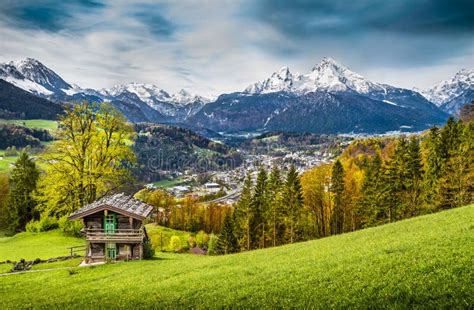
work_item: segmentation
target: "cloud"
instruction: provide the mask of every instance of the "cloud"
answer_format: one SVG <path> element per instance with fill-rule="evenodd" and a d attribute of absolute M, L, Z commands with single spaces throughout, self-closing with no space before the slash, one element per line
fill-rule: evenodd
<path fill-rule="evenodd" d="M 320 35 L 331 35 L 336 34 L 348 36 L 368 31 L 389 32 L 407 34 L 445 34 L 454 35 L 459 34 L 463 35 L 474 30 L 474 2 L 467 0 L 400 0 L 394 1 L 362 0 L 344 1 L 322 0 L 296 0 L 292 1 L 276 0 L 262 0 L 257 7 L 255 17 L 267 23 L 285 33 L 292 36 L 309 37 Z"/>
<path fill-rule="evenodd" d="M 374 80 L 407 87 L 424 87 L 448 77 L 462 67 L 474 67 L 474 42 L 468 2 L 452 0 L 453 8 L 441 1 L 357 1 L 321 1 L 240 0 L 228 1 L 162 1 L 142 0 L 135 2 L 125 0 L 95 1 L 16 0 L 6 2 L 0 9 L 0 62 L 30 57 L 36 58 L 57 72 L 69 82 L 85 87 L 100 88 L 133 81 L 154 84 L 171 92 L 184 88 L 197 93 L 216 95 L 223 92 L 239 91 L 257 80 L 264 79 L 281 66 L 288 65 L 293 71 L 306 72 L 324 56 L 330 56 Z"/>
<path fill-rule="evenodd" d="M 100 2 L 92 0 L 82 0 L 60 1 L 49 0 L 43 1 L 8 0 L 3 3 L 0 12 L 2 19 L 12 26 L 29 29 L 38 29 L 46 31 L 55 32 L 67 29 L 75 29 L 74 18 L 75 15 L 89 13 L 103 8 L 104 4 Z"/>

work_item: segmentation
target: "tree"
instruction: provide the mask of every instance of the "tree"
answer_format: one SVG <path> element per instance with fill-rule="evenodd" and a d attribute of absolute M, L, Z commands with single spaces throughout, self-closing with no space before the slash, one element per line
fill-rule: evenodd
<path fill-rule="evenodd" d="M 474 120 L 474 100 L 473 100 L 469 103 L 464 105 L 460 110 L 460 119 L 465 123 L 473 122 Z"/>
<path fill-rule="evenodd" d="M 20 230 L 24 230 L 27 223 L 32 220 L 37 219 L 38 216 L 36 208 L 37 203 L 33 196 L 33 194 L 37 187 L 37 183 L 40 173 L 36 166 L 35 162 L 30 158 L 26 152 L 22 152 L 17 160 L 11 173 L 9 182 L 10 186 L 10 198 L 8 204 L 8 214 L 7 218 L 9 231 L 14 232 Z"/>
<path fill-rule="evenodd" d="M 398 139 L 393 155 L 385 162 L 383 177 L 382 203 L 384 214 L 383 218 L 391 222 L 403 218 L 406 208 L 406 201 L 403 199 L 406 191 L 406 186 L 405 182 L 409 176 L 408 175 L 408 145 L 405 136 Z"/>
<path fill-rule="evenodd" d="M 380 218 L 381 214 L 380 208 L 382 200 L 382 159 L 379 153 L 377 152 L 370 161 L 365 172 L 363 184 L 361 190 L 361 198 L 357 212 L 359 219 L 359 227 L 369 227 L 375 225 Z"/>
<path fill-rule="evenodd" d="M 243 186 L 242 192 L 238 202 L 236 204 L 234 213 L 236 219 L 236 223 L 235 223 L 238 228 L 236 232 L 236 236 L 238 240 L 241 247 L 247 249 L 245 250 L 250 250 L 250 237 L 251 233 L 250 229 L 251 225 L 250 224 L 252 216 L 251 210 L 253 182 L 251 177 L 251 173 L 249 172 L 246 177 Z"/>
<path fill-rule="evenodd" d="M 344 222 L 344 170 L 340 160 L 336 160 L 332 168 L 331 183 L 331 191 L 333 195 L 333 210 L 331 218 L 331 234 L 339 234 L 343 232 Z"/>
<path fill-rule="evenodd" d="M 269 229 L 271 229 L 272 241 L 272 245 L 276 246 L 278 242 L 277 240 L 282 237 L 282 225 L 281 221 L 282 203 L 282 181 L 281 176 L 280 169 L 275 165 L 272 169 L 267 185 L 267 189 L 268 203 L 267 214 L 264 216 L 266 217 Z"/>
<path fill-rule="evenodd" d="M 295 230 L 303 203 L 302 187 L 301 186 L 300 178 L 298 174 L 294 165 L 292 164 L 287 175 L 284 188 L 283 200 L 286 210 L 287 219 L 289 228 L 290 243 L 293 243 L 295 236 Z"/>
<path fill-rule="evenodd" d="M 331 168 L 329 164 L 325 164 L 312 169 L 304 174 L 301 178 L 304 200 L 304 204 L 312 217 L 312 236 L 319 238 L 329 235 L 329 221 L 328 219 L 330 211 L 329 189 L 330 185 L 330 172 Z"/>
<path fill-rule="evenodd" d="M 405 218 L 413 216 L 417 214 L 421 204 L 421 200 L 423 176 L 423 166 L 421 157 L 420 146 L 418 138 L 414 136 L 412 136 L 409 141 L 407 150 L 406 177 L 404 181 L 405 185 L 406 193 L 405 192 L 406 208 L 405 213 L 403 217 Z"/>
<path fill-rule="evenodd" d="M 6 230 L 6 229 L 8 225 L 8 203 L 10 195 L 9 179 L 7 175 L 0 175 L 0 227 Z"/>
<path fill-rule="evenodd" d="M 217 247 L 216 251 L 220 254 L 228 254 L 237 252 L 238 245 L 237 240 L 234 234 L 234 225 L 231 214 L 226 214 L 217 243 Z"/>
<path fill-rule="evenodd" d="M 58 132 L 59 140 L 53 145 L 52 149 L 44 158 L 47 164 L 45 177 L 41 178 L 40 189 L 43 211 L 51 215 L 66 215 L 91 202 L 124 184 L 131 177 L 130 166 L 134 159 L 134 155 L 131 149 L 127 144 L 133 133 L 132 127 L 125 120 L 123 116 L 110 105 L 104 103 L 99 106 L 84 102 L 73 105 L 60 120 Z"/>
<path fill-rule="evenodd" d="M 457 150 L 453 150 L 450 157 L 444 166 L 443 173 L 438 182 L 439 189 L 437 199 L 439 207 L 443 209 L 447 209 L 467 204 L 474 201 L 474 124 L 471 122 L 463 127 L 462 123 L 458 124 L 462 127 L 462 133 L 460 136 L 460 142 Z"/>
<path fill-rule="evenodd" d="M 254 193 L 252 197 L 251 208 L 251 214 L 252 214 L 250 223 L 251 241 L 251 247 L 254 248 L 261 247 L 265 247 L 265 223 L 264 216 L 267 210 L 268 203 L 267 190 L 267 174 L 265 169 L 261 167 L 258 173 Z"/>

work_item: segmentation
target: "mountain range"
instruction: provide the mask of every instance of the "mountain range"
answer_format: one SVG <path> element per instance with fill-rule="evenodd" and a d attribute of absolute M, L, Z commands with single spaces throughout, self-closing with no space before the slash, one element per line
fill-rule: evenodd
<path fill-rule="evenodd" d="M 266 79 L 250 85 L 242 91 L 229 94 L 223 94 L 214 99 L 192 94 L 184 90 L 171 94 L 152 84 L 131 83 L 124 85 L 117 85 L 107 89 L 85 89 L 75 84 L 67 82 L 56 73 L 35 59 L 28 58 L 24 60 L 0 64 L 0 79 L 34 95 L 51 101 L 61 103 L 82 100 L 111 102 L 118 109 L 132 122 L 178 123 L 189 126 L 206 128 L 220 132 L 259 131 L 278 130 L 322 133 L 361 132 L 375 133 L 396 130 L 412 131 L 443 123 L 449 114 L 455 114 L 459 107 L 473 99 L 474 79 L 472 70 L 461 70 L 452 78 L 442 82 L 426 90 L 410 90 L 370 81 L 330 58 L 324 58 L 306 74 L 292 74 L 288 67 L 283 67 Z"/>

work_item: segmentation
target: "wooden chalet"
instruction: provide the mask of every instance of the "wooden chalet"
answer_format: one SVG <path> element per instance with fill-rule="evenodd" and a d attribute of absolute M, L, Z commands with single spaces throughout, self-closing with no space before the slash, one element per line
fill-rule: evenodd
<path fill-rule="evenodd" d="M 84 226 L 84 231 L 87 241 L 85 261 L 87 263 L 109 260 L 142 259 L 143 253 L 143 244 L 148 238 L 143 222 L 148 217 L 152 211 L 153 207 L 129 196 L 122 193 L 105 197 L 83 207 L 72 214 L 68 219 L 73 220 L 82 219 Z"/>

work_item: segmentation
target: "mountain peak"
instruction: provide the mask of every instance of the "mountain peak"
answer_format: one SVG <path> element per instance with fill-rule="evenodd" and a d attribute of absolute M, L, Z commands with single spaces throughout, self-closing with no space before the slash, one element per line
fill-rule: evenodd
<path fill-rule="evenodd" d="M 271 77 L 251 85 L 245 89 L 245 92 L 254 94 L 275 92 L 282 91 L 294 92 L 299 94 L 320 91 L 340 92 L 343 91 L 353 91 L 364 94 L 373 91 L 383 91 L 384 86 L 368 81 L 362 76 L 350 70 L 345 66 L 340 64 L 330 57 L 325 57 L 316 65 L 315 65 L 309 73 L 302 75 L 292 75 L 287 67 L 283 67 L 278 71 L 272 74 Z"/>
<path fill-rule="evenodd" d="M 465 92 L 474 90 L 474 69 L 469 69 L 463 68 L 457 72 L 450 78 L 446 80 L 440 82 L 434 85 L 426 90 L 421 92 L 427 99 L 439 106 L 440 106 L 454 98 L 459 96 Z"/>

